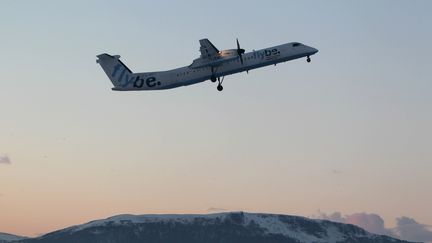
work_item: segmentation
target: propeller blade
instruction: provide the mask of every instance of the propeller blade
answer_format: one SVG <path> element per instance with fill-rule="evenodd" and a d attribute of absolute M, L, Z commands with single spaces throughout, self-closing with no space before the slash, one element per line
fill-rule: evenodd
<path fill-rule="evenodd" d="M 237 52 L 240 58 L 241 64 L 243 64 L 243 60 L 242 56 L 245 52 L 245 50 L 243 49 L 241 49 L 238 39 L 239 38 L 236 38 L 237 48 Z"/>

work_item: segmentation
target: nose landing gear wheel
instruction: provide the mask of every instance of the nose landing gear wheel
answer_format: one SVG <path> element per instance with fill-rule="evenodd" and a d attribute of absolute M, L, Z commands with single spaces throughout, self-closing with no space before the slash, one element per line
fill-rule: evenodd
<path fill-rule="evenodd" d="M 311 61 L 310 57 L 308 55 L 307 60 L 307 62 L 310 63 Z"/>
<path fill-rule="evenodd" d="M 219 84 L 217 87 L 218 92 L 219 91 L 222 91 L 223 90 L 223 86 Z"/>

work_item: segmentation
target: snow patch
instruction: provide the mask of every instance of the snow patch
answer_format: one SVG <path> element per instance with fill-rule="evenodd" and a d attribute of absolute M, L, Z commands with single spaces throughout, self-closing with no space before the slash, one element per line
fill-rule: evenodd
<path fill-rule="evenodd" d="M 261 228 L 265 229 L 267 233 L 274 234 L 281 234 L 288 237 L 296 239 L 301 242 L 315 242 L 319 243 L 323 242 L 334 243 L 339 242 L 344 239 L 342 234 L 337 228 L 333 226 L 326 229 L 326 235 L 323 235 L 322 238 L 307 233 L 299 230 L 287 223 L 280 220 L 279 215 L 259 214 L 254 214 L 246 213 L 245 218 L 248 223 L 254 222 L 260 226 Z M 297 218 L 297 220 L 307 221 L 314 222 L 314 221 L 306 218 L 300 217 L 296 217 L 292 216 L 293 219 Z"/>
<path fill-rule="evenodd" d="M 227 215 L 224 213 L 218 213 L 216 214 L 201 215 L 195 214 L 168 214 L 160 215 L 156 214 L 142 215 L 129 215 L 129 214 L 113 216 L 106 219 L 92 221 L 88 223 L 81 225 L 74 226 L 67 228 L 61 231 L 68 231 L 72 233 L 75 232 L 90 228 L 103 226 L 110 225 L 122 225 L 126 224 L 157 223 L 179 223 L 188 224 L 192 223 L 195 219 L 214 219 L 218 218 L 222 219 Z"/>

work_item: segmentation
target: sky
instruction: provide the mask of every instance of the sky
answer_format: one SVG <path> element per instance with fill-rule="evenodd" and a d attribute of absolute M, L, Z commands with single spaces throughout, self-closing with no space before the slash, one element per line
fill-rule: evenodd
<path fill-rule="evenodd" d="M 173 213 L 209 213 L 212 209 L 276 213 L 309 216 L 318 212 L 350 214 L 366 212 L 381 215 L 387 227 L 395 227 L 399 217 L 409 217 L 425 225 L 432 225 L 432 148 L 432 85 L 431 78 L 432 30 L 431 1 L 285 1 L 134 1 L 95 0 L 91 1 L 4 1 L 0 2 L 0 76 L 0 232 L 34 236 L 72 225 L 118 214 Z M 140 72 L 165 70 L 188 65 L 200 55 L 198 39 L 209 38 L 218 49 L 235 49 L 235 38 L 248 51 L 295 41 L 320 49 L 309 64 L 303 59 L 225 77 L 223 92 L 217 92 L 215 83 L 207 82 L 171 90 L 144 92 L 113 92 L 111 83 L 95 60 L 100 53 L 119 54 L 132 71 Z"/>

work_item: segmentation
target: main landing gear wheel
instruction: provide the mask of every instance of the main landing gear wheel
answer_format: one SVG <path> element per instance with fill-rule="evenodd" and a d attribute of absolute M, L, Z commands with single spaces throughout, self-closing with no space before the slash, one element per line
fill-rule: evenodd
<path fill-rule="evenodd" d="M 307 62 L 310 63 L 311 61 L 310 57 L 308 55 L 307 57 Z"/>
<path fill-rule="evenodd" d="M 218 79 L 217 77 L 218 84 L 217 89 L 218 91 L 222 91 L 223 89 L 223 88 L 222 84 L 225 76 L 223 76 L 221 80 L 220 76 Z"/>
<path fill-rule="evenodd" d="M 218 79 L 214 76 L 211 76 L 211 79 L 209 79 L 213 82 L 216 82 L 217 80 Z"/>

